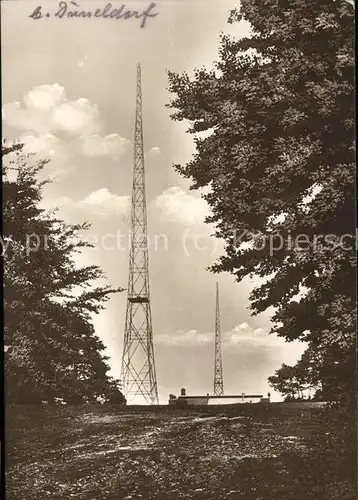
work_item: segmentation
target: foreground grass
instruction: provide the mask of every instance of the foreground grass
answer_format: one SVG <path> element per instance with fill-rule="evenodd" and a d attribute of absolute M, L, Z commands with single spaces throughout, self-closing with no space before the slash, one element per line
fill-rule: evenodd
<path fill-rule="evenodd" d="M 208 499 L 285 500 L 352 500 L 356 498 L 354 478 L 355 466 L 343 442 L 340 443 L 341 457 L 330 449 L 332 426 L 338 425 L 341 430 L 344 423 L 334 421 L 334 416 L 327 417 L 327 409 L 302 405 L 273 404 L 266 406 L 256 405 L 192 408 L 180 410 L 167 407 L 117 407 L 113 406 L 49 407 L 10 407 L 7 416 L 7 500 L 44 500 L 48 499 L 109 500 L 135 499 L 152 500 Z"/>

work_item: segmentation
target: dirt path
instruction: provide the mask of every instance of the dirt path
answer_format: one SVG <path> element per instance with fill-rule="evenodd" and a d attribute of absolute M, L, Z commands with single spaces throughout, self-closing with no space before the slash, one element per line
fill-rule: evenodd
<path fill-rule="evenodd" d="M 77 409 L 62 408 L 54 411 L 50 409 L 31 410 L 26 415 L 18 416 L 17 425 L 13 425 L 9 436 L 8 457 L 8 500 L 64 500 L 73 498 L 81 500 L 108 500 L 137 499 L 175 500 L 197 498 L 218 500 L 223 498 L 253 500 L 264 499 L 271 500 L 276 498 L 269 487 L 276 481 L 283 481 L 285 468 L 281 457 L 294 457 L 304 453 L 306 438 L 289 419 L 260 417 L 254 414 L 239 415 L 221 409 L 207 410 L 203 413 L 196 411 L 149 411 L 90 409 L 85 408 Z M 269 477 L 267 484 L 257 479 L 260 474 Z"/>

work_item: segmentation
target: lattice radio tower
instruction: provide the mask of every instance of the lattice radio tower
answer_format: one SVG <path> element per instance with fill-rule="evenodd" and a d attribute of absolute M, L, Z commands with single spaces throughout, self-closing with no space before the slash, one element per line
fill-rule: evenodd
<path fill-rule="evenodd" d="M 135 129 L 134 144 L 134 157 L 131 216 L 131 241 L 129 261 L 129 274 L 127 304 L 121 374 L 124 394 L 130 404 L 138 395 L 150 404 L 158 404 L 158 394 L 155 365 L 150 299 L 148 265 L 147 225 L 143 139 L 142 114 L 141 67 L 138 63 L 137 70 Z"/>
<path fill-rule="evenodd" d="M 219 299 L 219 290 L 218 283 L 216 283 L 216 305 L 215 328 L 215 351 L 214 374 L 214 396 L 220 396 L 224 395 L 223 382 L 222 358 L 221 347 L 221 339 L 220 322 Z"/>

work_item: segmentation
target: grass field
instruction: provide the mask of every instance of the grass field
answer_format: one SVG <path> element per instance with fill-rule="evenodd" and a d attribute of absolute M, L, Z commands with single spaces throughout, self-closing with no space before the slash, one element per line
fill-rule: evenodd
<path fill-rule="evenodd" d="M 273 404 L 265 405 L 208 406 L 200 408 L 176 409 L 165 407 L 143 407 L 83 406 L 78 407 L 22 406 L 8 408 L 7 416 L 7 500 L 79 499 L 84 500 L 161 499 L 165 500 L 194 499 L 299 500 L 344 500 L 356 498 L 354 484 L 347 479 L 347 470 L 341 471 L 341 461 L 336 461 L 317 448 L 317 431 L 322 435 L 330 435 L 325 430 L 324 408 L 293 404 Z"/>

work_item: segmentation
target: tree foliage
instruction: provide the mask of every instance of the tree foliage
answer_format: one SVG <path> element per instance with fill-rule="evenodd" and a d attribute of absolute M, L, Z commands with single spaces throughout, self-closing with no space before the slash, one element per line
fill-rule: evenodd
<path fill-rule="evenodd" d="M 270 385 L 288 399 L 322 399 L 324 394 L 328 392 L 329 382 L 321 371 L 324 366 L 323 359 L 319 351 L 308 348 L 303 354 L 297 363 L 293 366 L 283 364 L 273 375 L 268 378 Z M 321 380 L 324 380 L 323 385 Z M 324 386 L 324 391 L 321 390 Z"/>
<path fill-rule="evenodd" d="M 250 293 L 252 313 L 257 314 L 271 307 L 275 310 L 272 330 L 289 341 L 298 340 L 307 342 L 312 349 L 320 350 L 327 372 L 337 373 L 337 363 L 342 365 L 333 398 L 354 387 L 355 345 L 355 256 L 354 183 L 355 179 L 354 144 L 354 6 L 342 0 L 241 0 L 239 9 L 232 10 L 229 23 L 247 21 L 251 26 L 251 35 L 247 38 L 238 39 L 222 35 L 218 61 L 212 70 L 196 69 L 193 77 L 169 72 L 169 87 L 174 97 L 169 106 L 173 109 L 173 120 L 187 120 L 197 150 L 192 160 L 185 165 L 176 165 L 177 170 L 192 181 L 192 189 L 211 188 L 205 196 L 213 213 L 206 221 L 216 225 L 216 236 L 225 240 L 225 253 L 212 268 L 213 272 L 229 271 L 239 281 L 248 275 L 264 278 L 264 282 Z"/>
<path fill-rule="evenodd" d="M 89 228 L 88 224 L 73 225 L 67 224 L 52 213 L 41 208 L 43 182 L 37 179 L 46 161 L 31 163 L 31 158 L 23 153 L 21 144 L 10 146 L 5 144 L 3 151 L 3 228 L 5 340 L 5 388 L 8 401 L 17 403 L 54 402 L 58 397 L 69 403 L 94 402 L 98 400 L 124 402 L 124 398 L 119 389 L 119 382 L 107 375 L 109 367 L 103 354 L 105 347 L 95 334 L 90 315 L 100 311 L 111 294 L 121 290 L 106 286 L 95 286 L 96 281 L 104 277 L 103 272 L 96 266 L 77 267 L 74 255 L 90 245 L 81 240 L 81 232 Z"/>

